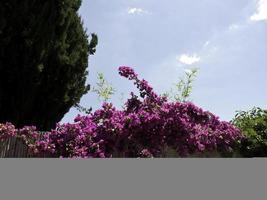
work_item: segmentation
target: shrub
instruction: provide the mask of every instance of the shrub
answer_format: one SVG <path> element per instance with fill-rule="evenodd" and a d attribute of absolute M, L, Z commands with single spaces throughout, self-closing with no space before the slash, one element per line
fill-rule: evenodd
<path fill-rule="evenodd" d="M 267 155 L 267 110 L 264 110 L 260 108 L 254 108 L 248 111 L 239 111 L 236 115 L 234 119 L 233 118 L 232 123 L 240 129 L 246 137 L 242 142 L 240 146 L 240 154 L 246 157 L 266 157 Z"/>

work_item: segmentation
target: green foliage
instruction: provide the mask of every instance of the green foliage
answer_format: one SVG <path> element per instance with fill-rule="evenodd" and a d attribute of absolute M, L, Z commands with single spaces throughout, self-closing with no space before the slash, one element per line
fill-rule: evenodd
<path fill-rule="evenodd" d="M 267 110 L 264 110 L 260 108 L 254 108 L 248 111 L 240 111 L 236 114 L 235 118 L 232 121 L 233 124 L 241 130 L 246 137 L 246 138 L 241 144 L 240 149 L 240 153 L 245 157 L 267 157 Z"/>
<path fill-rule="evenodd" d="M 97 76 L 97 80 L 96 87 L 93 87 L 92 91 L 96 93 L 98 96 L 98 100 L 100 101 L 107 102 L 115 92 L 115 90 L 112 85 L 107 82 L 105 78 L 103 73 L 98 73 Z M 90 114 L 92 111 L 92 107 L 88 108 L 86 108 L 82 106 L 79 104 L 75 104 L 74 106 L 78 111 L 86 114 Z"/>
<path fill-rule="evenodd" d="M 98 38 L 96 34 L 94 33 L 92 33 L 91 36 L 92 37 L 90 42 L 89 45 L 89 52 L 91 55 L 95 54 L 96 50 L 96 47 L 98 43 Z"/>
<path fill-rule="evenodd" d="M 103 73 L 98 73 L 96 86 L 95 88 L 94 86 L 92 91 L 96 93 L 98 96 L 99 101 L 102 101 L 107 102 L 115 92 L 115 90 L 111 84 L 107 82 L 105 78 Z"/>
<path fill-rule="evenodd" d="M 18 127 L 20 127 L 26 124 L 35 125 L 42 130 L 47 130 L 54 127 L 56 123 L 61 120 L 65 113 L 67 113 L 72 106 L 78 104 L 82 95 L 89 91 L 89 86 L 85 84 L 87 75 L 88 60 L 88 56 L 95 53 L 95 48 L 98 42 L 96 34 L 92 34 L 91 42 L 88 41 L 88 36 L 83 28 L 81 20 L 77 13 L 81 4 L 81 0 L 25 0 L 21 1 L 15 0 L 1 0 L 0 3 L 0 113 L 0 122 L 10 121 Z"/>
<path fill-rule="evenodd" d="M 189 69 L 185 70 L 185 76 L 180 78 L 178 83 L 176 83 L 173 90 L 172 88 L 170 92 L 167 92 L 163 95 L 165 96 L 172 100 L 177 101 L 184 102 L 189 101 L 189 98 L 192 92 L 193 87 L 193 83 L 197 75 L 198 69 L 196 68 L 194 68 L 190 70 Z"/>

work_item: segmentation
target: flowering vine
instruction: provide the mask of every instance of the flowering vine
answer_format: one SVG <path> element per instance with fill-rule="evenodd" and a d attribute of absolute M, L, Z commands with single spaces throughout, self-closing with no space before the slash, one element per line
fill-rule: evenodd
<path fill-rule="evenodd" d="M 161 157 L 166 154 L 166 149 L 171 149 L 177 152 L 177 156 L 183 157 L 192 154 L 208 151 L 231 152 L 235 146 L 236 142 L 240 141 L 243 137 L 240 131 L 228 122 L 220 121 L 218 117 L 207 111 L 204 111 L 200 108 L 189 102 L 169 102 L 166 97 L 157 95 L 145 79 L 140 80 L 132 68 L 124 66 L 119 68 L 119 74 L 127 79 L 132 80 L 140 92 L 140 97 L 132 92 L 123 109 L 118 111 L 111 103 L 104 103 L 102 107 L 86 116 L 79 115 L 75 118 L 74 123 L 58 124 L 56 129 L 38 136 L 37 130 L 33 127 L 28 127 L 18 130 L 10 123 L 0 125 L 0 139 L 5 139 L 16 135 L 20 136 L 25 140 L 35 156 L 45 155 L 49 157 L 79 157 L 83 158 L 128 157 Z"/>

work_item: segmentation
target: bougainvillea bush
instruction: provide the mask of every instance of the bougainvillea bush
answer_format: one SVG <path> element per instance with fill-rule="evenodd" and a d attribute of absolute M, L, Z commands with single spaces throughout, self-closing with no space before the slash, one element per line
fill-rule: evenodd
<path fill-rule="evenodd" d="M 168 150 L 171 149 L 177 153 L 177 156 L 183 157 L 198 153 L 211 151 L 224 152 L 232 152 L 236 145 L 243 137 L 240 131 L 228 122 L 221 121 L 213 114 L 200 108 L 189 102 L 169 102 L 166 97 L 157 95 L 147 81 L 141 80 L 131 67 L 119 67 L 119 73 L 120 75 L 134 82 L 140 93 L 139 95 L 132 93 L 130 97 L 125 104 L 124 109 L 120 110 L 116 109 L 111 103 L 104 103 L 100 109 L 86 116 L 77 116 L 74 123 L 58 124 L 56 129 L 45 133 L 40 138 L 34 127 L 27 127 L 17 131 L 11 124 L 1 125 L 0 132 L 2 139 L 6 135 L 14 136 L 16 134 L 25 139 L 34 155 L 45 155 L 49 157 L 75 157 L 88 158 L 99 157 L 103 158 L 116 157 L 161 157 L 168 156 Z"/>

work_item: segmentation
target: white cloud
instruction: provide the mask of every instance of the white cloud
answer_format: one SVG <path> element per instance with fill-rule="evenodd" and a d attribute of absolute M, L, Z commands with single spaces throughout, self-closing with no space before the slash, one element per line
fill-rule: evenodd
<path fill-rule="evenodd" d="M 205 48 L 209 46 L 210 45 L 210 41 L 209 40 L 205 42 L 203 46 Z"/>
<path fill-rule="evenodd" d="M 183 54 L 178 57 L 177 58 L 180 62 L 187 65 L 191 65 L 200 61 L 200 56 L 199 58 L 196 54 L 192 55 Z"/>
<path fill-rule="evenodd" d="M 240 25 L 236 24 L 231 24 L 228 28 L 229 31 L 233 31 L 239 29 L 240 27 Z"/>
<path fill-rule="evenodd" d="M 131 15 L 136 14 L 149 14 L 149 12 L 148 11 L 141 8 L 129 8 L 128 10 L 128 14 L 133 14 Z"/>
<path fill-rule="evenodd" d="M 258 21 L 267 20 L 267 0 L 259 0 L 258 5 L 257 13 L 256 13 L 250 17 L 250 20 L 254 21 Z"/>

